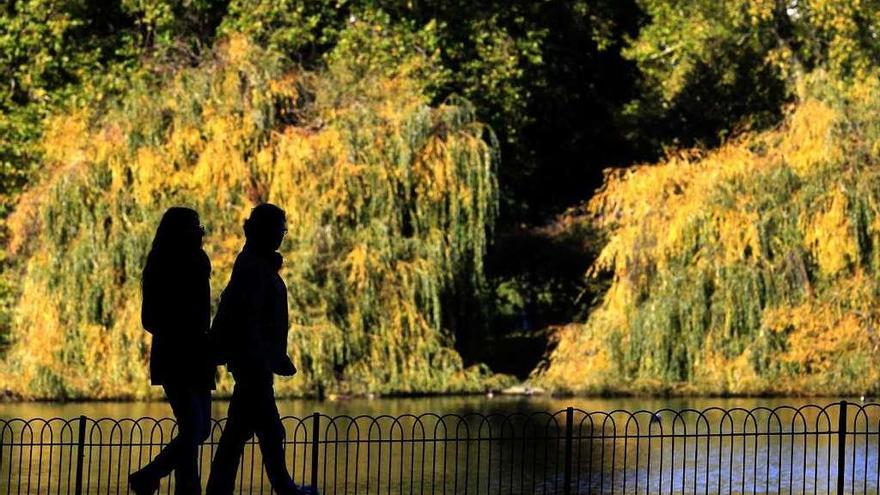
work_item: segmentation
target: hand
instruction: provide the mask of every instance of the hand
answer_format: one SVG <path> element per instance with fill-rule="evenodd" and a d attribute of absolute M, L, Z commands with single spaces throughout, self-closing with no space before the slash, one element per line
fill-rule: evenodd
<path fill-rule="evenodd" d="M 272 372 L 280 376 L 292 376 L 296 374 L 297 370 L 295 366 L 289 357 L 285 355 L 274 365 Z"/>

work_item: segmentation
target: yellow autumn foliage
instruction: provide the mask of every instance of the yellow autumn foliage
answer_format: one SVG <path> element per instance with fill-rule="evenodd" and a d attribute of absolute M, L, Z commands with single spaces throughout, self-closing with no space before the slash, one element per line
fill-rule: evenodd
<path fill-rule="evenodd" d="M 796 105 L 780 128 L 738 138 L 712 151 L 684 151 L 671 156 L 663 163 L 607 172 L 605 185 L 589 203 L 592 220 L 608 233 L 608 241 L 591 270 L 591 276 L 609 274 L 612 286 L 584 324 L 570 326 L 558 336 L 560 342 L 535 380 L 551 388 L 587 392 L 604 391 L 757 394 L 858 394 L 880 392 L 880 337 L 877 332 L 880 315 L 880 133 L 880 80 L 876 75 L 841 86 L 821 73 L 810 75 L 807 97 Z"/>
<path fill-rule="evenodd" d="M 31 398 L 148 396 L 149 337 L 140 326 L 140 272 L 158 220 L 167 207 L 181 203 L 198 209 L 207 228 L 206 249 L 213 263 L 212 288 L 215 301 L 228 278 L 234 257 L 243 244 L 241 225 L 253 205 L 266 200 L 280 205 L 288 214 L 289 231 L 283 249 L 291 313 L 290 351 L 301 373 L 278 386 L 281 394 L 443 392 L 481 390 L 492 377 L 484 368 L 464 366 L 441 319 L 441 296 L 459 274 L 470 274 L 474 289 L 481 283 L 482 261 L 496 205 L 495 148 L 490 130 L 477 121 L 468 102 L 456 99 L 431 107 L 416 73 L 428 62 L 418 53 L 404 59 L 398 69 L 360 73 L 359 84 L 349 84 L 351 64 L 332 64 L 313 73 L 286 67 L 278 57 L 234 35 L 199 67 L 182 69 L 160 82 L 143 82 L 106 113 L 86 109 L 54 117 L 46 126 L 44 174 L 23 196 L 10 221 L 11 246 L 22 267 L 22 293 L 15 310 L 14 341 L 0 368 L 0 388 Z M 230 380 L 223 375 L 220 390 L 228 391 Z"/>

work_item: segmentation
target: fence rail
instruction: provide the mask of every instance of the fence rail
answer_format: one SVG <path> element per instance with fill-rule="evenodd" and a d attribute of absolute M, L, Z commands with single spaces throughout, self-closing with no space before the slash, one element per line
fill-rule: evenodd
<path fill-rule="evenodd" d="M 303 418 L 285 417 L 287 463 L 297 482 L 316 485 L 323 494 L 544 494 L 607 493 L 880 493 L 880 404 L 854 404 L 841 401 L 824 406 L 694 409 L 646 411 L 587 411 L 571 408 L 551 413 L 371 416 L 328 416 L 317 413 Z M 173 435 L 176 425 L 170 418 L 0 419 L 0 493 L 78 494 L 128 493 L 127 474 L 148 462 Z M 237 479 L 239 493 L 271 493 L 254 440 L 246 448 Z M 200 450 L 200 470 L 204 479 L 226 419 L 213 420 L 212 434 Z M 173 480 L 166 479 L 159 493 L 173 493 Z"/>

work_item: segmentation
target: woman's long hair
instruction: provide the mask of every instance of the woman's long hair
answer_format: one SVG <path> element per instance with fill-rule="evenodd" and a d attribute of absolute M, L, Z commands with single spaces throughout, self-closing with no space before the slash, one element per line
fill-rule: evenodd
<path fill-rule="evenodd" d="M 158 276 L 190 273 L 199 276 L 210 276 L 210 263 L 202 248 L 202 242 L 204 230 L 199 221 L 198 213 L 194 209 L 183 207 L 171 207 L 163 215 L 156 232 L 143 272 L 142 284 Z"/>

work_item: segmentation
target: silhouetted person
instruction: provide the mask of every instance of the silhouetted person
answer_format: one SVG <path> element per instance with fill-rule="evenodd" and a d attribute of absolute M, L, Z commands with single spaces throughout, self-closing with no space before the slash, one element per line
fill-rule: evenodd
<path fill-rule="evenodd" d="M 235 262 L 229 283 L 222 294 L 212 331 L 219 363 L 225 363 L 233 376 L 235 384 L 228 412 L 228 418 L 213 461 L 206 491 L 208 495 L 224 495 L 233 493 L 236 475 L 245 444 L 256 433 L 258 438 L 267 475 L 275 492 L 282 495 L 304 494 L 293 482 L 285 465 L 283 445 L 285 433 L 275 401 L 272 374 L 291 376 L 297 372 L 287 353 L 288 316 L 286 287 L 279 274 L 282 258 L 277 251 L 286 232 L 286 219 L 283 210 L 271 204 L 261 204 L 255 208 L 244 224 L 246 242 Z"/>
<path fill-rule="evenodd" d="M 207 333 L 210 323 L 210 262 L 202 247 L 204 230 L 194 209 L 173 206 L 165 212 L 158 227 L 142 275 L 142 325 L 152 336 L 150 371 L 152 384 L 163 387 L 178 424 L 177 436 L 147 465 L 128 477 L 132 488 L 137 495 L 155 493 L 161 478 L 175 471 L 175 494 L 201 494 L 201 485 L 198 474 L 198 447 L 209 436 L 211 391 L 214 386 L 215 366 L 207 344 Z"/>

